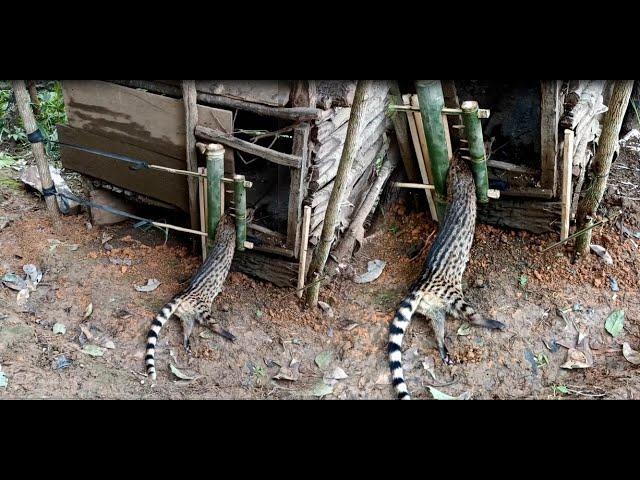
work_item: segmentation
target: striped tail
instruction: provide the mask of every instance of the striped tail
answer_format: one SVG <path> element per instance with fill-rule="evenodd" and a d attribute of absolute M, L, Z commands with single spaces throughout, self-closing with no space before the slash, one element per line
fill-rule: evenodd
<path fill-rule="evenodd" d="M 164 306 L 155 318 L 148 333 L 145 361 L 147 373 L 153 381 L 156 379 L 155 358 L 155 348 L 160 330 L 173 314 L 174 314 L 181 302 L 179 299 L 173 299 Z"/>
<path fill-rule="evenodd" d="M 390 328 L 388 347 L 389 359 L 389 366 L 391 371 L 394 387 L 399 399 L 406 400 L 410 399 L 403 373 L 401 348 L 404 335 L 410 323 L 412 317 L 417 309 L 422 297 L 422 293 L 418 290 L 413 290 L 410 295 L 403 300 L 397 310 Z"/>

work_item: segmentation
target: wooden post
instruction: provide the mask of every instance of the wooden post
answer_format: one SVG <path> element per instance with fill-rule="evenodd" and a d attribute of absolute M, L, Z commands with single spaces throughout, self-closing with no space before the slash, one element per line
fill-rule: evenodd
<path fill-rule="evenodd" d="M 476 195 L 479 203 L 488 203 L 487 191 L 488 189 L 488 176 L 486 164 L 486 157 L 481 124 L 478 115 L 478 103 L 475 101 L 465 101 L 462 105 L 463 115 L 464 133 L 468 143 L 469 152 L 471 160 L 471 167 L 473 172 L 476 188 Z"/>
<path fill-rule="evenodd" d="M 206 148 L 207 174 L 207 186 L 208 226 L 207 231 L 209 235 L 208 242 L 208 246 L 211 246 L 221 215 L 222 180 L 224 173 L 224 146 L 217 144 L 209 144 Z"/>
<path fill-rule="evenodd" d="M 307 176 L 309 148 L 309 141 L 310 125 L 305 123 L 295 129 L 293 136 L 293 146 L 292 153 L 301 158 L 300 168 L 291 168 L 290 190 L 289 197 L 287 231 L 287 248 L 294 251 L 294 257 L 298 257 L 300 242 L 300 230 L 302 222 L 302 203 L 306 194 L 306 187 L 305 180 Z"/>
<path fill-rule="evenodd" d="M 350 171 L 360 146 L 360 135 L 365 113 L 365 97 L 371 86 L 372 80 L 359 80 L 357 85 L 352 107 L 343 150 L 326 211 L 321 235 L 309 269 L 309 283 L 313 283 L 307 291 L 307 305 L 314 308 L 317 304 L 319 293 L 320 283 L 335 235 L 335 231 L 339 217 L 340 206 L 343 202 Z"/>
<path fill-rule="evenodd" d="M 618 145 L 618 139 L 624 117 L 629 102 L 634 80 L 617 80 L 614 84 L 609 104 L 609 109 L 605 114 L 597 151 L 592 161 L 592 179 L 583 197 L 579 202 L 576 218 L 577 222 L 577 230 L 580 231 L 593 225 L 597 209 L 605 192 L 612 161 Z M 587 253 L 590 247 L 592 228 L 576 238 L 576 252 L 582 254 Z"/>
<path fill-rule="evenodd" d="M 418 181 L 418 174 L 413 161 L 407 128 L 408 119 L 403 112 L 392 112 L 392 118 L 398 146 L 407 176 L 409 182 L 414 182 Z M 390 81 L 389 85 L 392 104 L 399 105 L 403 101 L 397 81 Z M 417 160 L 420 161 L 419 157 Z M 411 113 L 406 114 L 410 115 Z"/>
<path fill-rule="evenodd" d="M 573 158 L 574 132 L 569 129 L 564 129 L 564 136 L 563 166 L 562 171 L 562 197 L 561 226 L 561 231 L 560 240 L 565 240 L 569 234 L 569 230 L 571 203 L 571 188 L 572 176 Z"/>
<path fill-rule="evenodd" d="M 245 251 L 246 231 L 247 227 L 246 220 L 246 200 L 245 179 L 245 175 L 234 175 L 234 204 L 236 231 L 236 250 Z"/>
<path fill-rule="evenodd" d="M 183 98 L 185 113 L 186 149 L 186 169 L 193 172 L 197 172 L 197 159 L 195 129 L 198 121 L 197 100 L 197 93 L 195 84 L 195 80 L 182 80 L 182 86 Z M 197 182 L 195 178 L 189 176 L 188 181 L 190 221 L 192 230 L 199 228 L 198 223 L 198 201 Z"/>
<path fill-rule="evenodd" d="M 446 182 L 449 164 L 444 127 L 441 120 L 442 110 L 444 106 L 444 99 L 440 81 L 436 80 L 417 80 L 415 84 L 420 106 L 420 112 L 423 120 L 425 136 L 432 167 L 433 178 L 436 194 L 435 202 L 438 215 L 441 222 L 444 217 L 447 202 L 446 191 Z"/>
<path fill-rule="evenodd" d="M 548 189 L 552 191 L 552 196 L 556 196 L 557 182 L 558 131 L 560 112 L 559 98 L 560 82 L 556 80 L 542 80 L 540 84 L 541 86 L 541 145 L 541 185 L 543 189 Z"/>
<path fill-rule="evenodd" d="M 302 232 L 300 251 L 299 269 L 298 273 L 297 296 L 302 299 L 302 295 L 305 281 L 306 269 L 306 261 L 308 249 L 309 233 L 310 228 L 311 212 L 312 210 L 310 206 L 305 206 L 303 215 Z"/>
<path fill-rule="evenodd" d="M 30 105 L 30 100 L 24 80 L 13 80 L 13 89 L 17 106 L 25 129 L 28 135 L 38 131 L 38 127 Z M 32 151 L 35 159 L 43 191 L 49 190 L 54 187 L 43 143 L 31 143 Z M 44 196 L 48 212 L 57 227 L 59 221 L 59 212 L 55 195 Z"/>

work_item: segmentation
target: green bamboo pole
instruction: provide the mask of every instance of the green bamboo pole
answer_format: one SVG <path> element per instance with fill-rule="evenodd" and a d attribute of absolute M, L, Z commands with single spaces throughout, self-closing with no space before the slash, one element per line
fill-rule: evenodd
<path fill-rule="evenodd" d="M 224 173 L 224 147 L 219 144 L 208 144 L 206 148 L 207 178 L 207 196 L 208 218 L 208 246 L 212 246 L 216 229 L 221 217 L 221 196 L 222 180 Z"/>
<path fill-rule="evenodd" d="M 477 101 L 466 101 L 461 104 L 464 129 L 464 134 L 468 142 L 473 173 L 476 186 L 477 199 L 479 203 L 488 203 L 488 198 L 487 194 L 488 186 L 488 176 L 486 162 L 486 157 L 481 124 L 477 114 L 479 109 Z"/>
<path fill-rule="evenodd" d="M 444 98 L 442 88 L 439 80 L 416 80 L 415 84 L 420 106 L 420 110 L 423 121 L 425 135 L 432 167 L 433 181 L 435 188 L 435 198 L 436 208 L 439 220 L 443 220 L 447 202 L 446 183 L 447 174 L 449 167 L 449 161 L 444 128 L 441 117 L 444 106 Z"/>
<path fill-rule="evenodd" d="M 246 233 L 246 200 L 245 179 L 245 175 L 234 175 L 234 199 L 235 213 L 236 235 L 236 250 L 243 251 L 245 250 Z"/>

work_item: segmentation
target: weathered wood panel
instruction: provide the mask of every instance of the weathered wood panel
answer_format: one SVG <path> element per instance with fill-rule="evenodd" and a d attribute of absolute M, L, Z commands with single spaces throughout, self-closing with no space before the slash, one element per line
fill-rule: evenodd
<path fill-rule="evenodd" d="M 146 169 L 134 171 L 129 169 L 129 165 L 110 158 L 60 145 L 62 163 L 64 167 L 108 182 L 112 184 L 177 206 L 186 212 L 189 208 L 187 180 L 185 176 L 174 175 L 159 171 Z M 154 164 L 174 168 L 184 169 L 184 162 L 178 159 L 147 150 L 137 146 L 64 125 L 58 125 L 58 134 L 61 142 L 84 146 L 98 150 L 127 156 Z"/>
<path fill-rule="evenodd" d="M 141 147 L 145 149 L 182 160 L 181 169 L 186 165 L 186 139 L 185 114 L 183 101 L 107 82 L 88 80 L 68 80 L 63 82 L 63 92 L 69 126 L 81 129 L 99 135 Z M 233 119 L 232 112 L 205 106 L 198 105 L 198 124 L 210 128 L 231 134 L 233 128 Z M 226 159 L 233 161 L 233 152 L 228 150 Z"/>

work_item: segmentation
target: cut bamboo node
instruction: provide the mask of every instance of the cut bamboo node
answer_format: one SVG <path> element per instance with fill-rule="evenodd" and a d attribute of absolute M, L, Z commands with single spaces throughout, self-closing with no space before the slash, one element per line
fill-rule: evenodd
<path fill-rule="evenodd" d="M 206 145 L 206 149 L 207 155 L 218 155 L 220 156 L 224 155 L 224 149 L 223 145 L 214 143 L 213 143 Z"/>
<path fill-rule="evenodd" d="M 461 108 L 463 112 L 465 112 L 470 113 L 478 110 L 479 108 L 478 103 L 477 101 L 473 101 L 469 100 L 471 101 L 466 101 L 462 103 Z"/>

